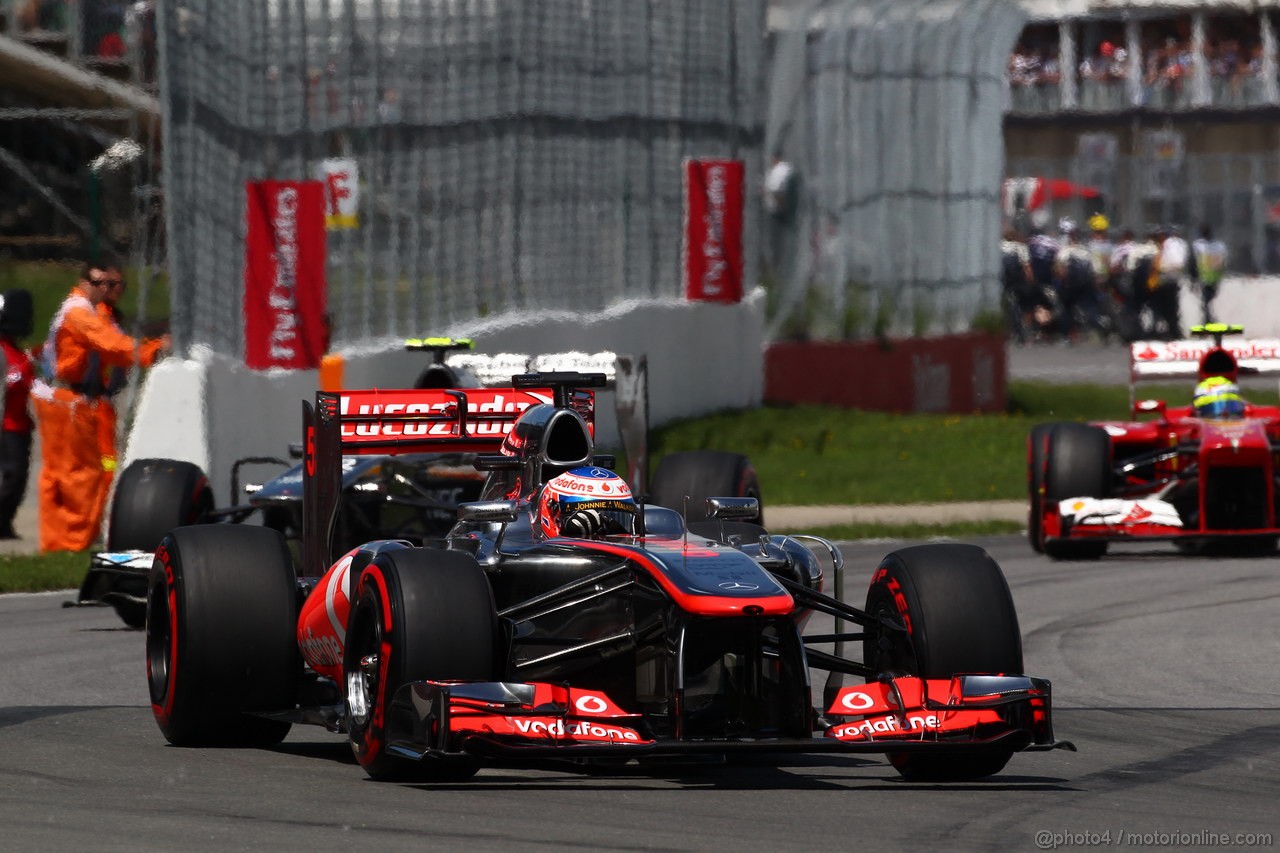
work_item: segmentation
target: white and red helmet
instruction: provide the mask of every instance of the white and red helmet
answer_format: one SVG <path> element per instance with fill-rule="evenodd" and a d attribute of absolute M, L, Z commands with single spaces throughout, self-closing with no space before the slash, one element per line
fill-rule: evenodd
<path fill-rule="evenodd" d="M 633 533 L 637 509 L 628 485 L 619 475 L 606 469 L 597 467 L 578 467 L 557 476 L 544 486 L 538 500 L 536 524 L 545 536 L 570 536 L 585 538 L 601 534 Z"/>

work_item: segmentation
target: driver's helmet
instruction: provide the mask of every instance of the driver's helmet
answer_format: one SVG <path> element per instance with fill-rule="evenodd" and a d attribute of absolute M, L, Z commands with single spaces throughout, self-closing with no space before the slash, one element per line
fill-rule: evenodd
<path fill-rule="evenodd" d="M 536 523 L 544 535 L 589 538 L 618 534 L 634 533 L 637 508 L 627 483 L 615 473 L 601 467 L 577 467 L 557 476 L 544 485 L 538 501 Z"/>
<path fill-rule="evenodd" d="M 1193 404 L 1196 416 L 1203 419 L 1226 420 L 1242 419 L 1245 415 L 1246 403 L 1237 385 L 1223 376 L 1205 378 L 1195 389 Z"/>

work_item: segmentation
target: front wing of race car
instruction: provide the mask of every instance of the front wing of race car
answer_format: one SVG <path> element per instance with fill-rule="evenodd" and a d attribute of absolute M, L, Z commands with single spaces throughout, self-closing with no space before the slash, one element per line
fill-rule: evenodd
<path fill-rule="evenodd" d="M 454 758 L 463 755 L 508 759 L 528 758 L 649 757 L 752 752 L 822 752 L 895 753 L 926 751 L 949 753 L 1003 749 L 1012 751 L 1075 750 L 1071 743 L 1053 739 L 1049 681 L 1018 675 L 961 675 L 945 681 L 903 677 L 841 689 L 826 712 L 827 725 L 811 738 L 689 738 L 652 736 L 643 715 L 625 711 L 604 693 L 545 683 L 416 681 L 400 688 L 388 710 L 388 749 L 405 758 Z"/>
<path fill-rule="evenodd" d="M 1161 541 L 1280 537 L 1280 527 L 1224 529 L 1203 526 L 1191 527 L 1185 525 L 1176 508 L 1168 502 L 1154 498 L 1130 499 L 1076 497 L 1046 505 L 1042 526 L 1046 542 L 1061 541 Z"/>
<path fill-rule="evenodd" d="M 90 567 L 75 600 L 63 603 L 65 607 L 111 605 L 124 622 L 131 627 L 142 627 L 145 621 L 147 586 L 154 555 L 151 551 L 100 552 L 92 555 Z"/>

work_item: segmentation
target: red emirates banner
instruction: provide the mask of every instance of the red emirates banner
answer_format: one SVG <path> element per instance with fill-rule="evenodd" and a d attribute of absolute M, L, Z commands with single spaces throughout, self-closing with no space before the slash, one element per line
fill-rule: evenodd
<path fill-rule="evenodd" d="M 686 204 L 685 215 L 684 278 L 686 299 L 700 301 L 739 302 L 742 296 L 743 258 L 742 242 L 744 165 L 740 160 L 690 160 L 685 161 L 684 183 Z"/>
<path fill-rule="evenodd" d="M 284 368 L 303 369 L 317 368 L 327 347 L 325 258 L 326 251 L 324 186 L 320 181 L 264 181 L 246 183 L 246 217 L 247 223 L 245 289 L 245 362 L 252 369 Z"/>

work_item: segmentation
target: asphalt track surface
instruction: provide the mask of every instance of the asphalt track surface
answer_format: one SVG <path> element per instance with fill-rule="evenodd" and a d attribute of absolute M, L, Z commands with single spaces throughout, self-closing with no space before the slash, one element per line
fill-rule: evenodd
<path fill-rule="evenodd" d="M 1028 672 L 1053 679 L 1057 734 L 1081 750 L 1019 755 L 992 781 L 938 785 L 906 784 L 879 757 L 795 756 L 725 766 L 626 768 L 586 774 L 565 768 L 490 768 L 467 783 L 438 786 L 373 783 L 354 764 L 343 737 L 298 725 L 283 745 L 271 750 L 192 750 L 167 747 L 151 717 L 144 682 L 143 635 L 123 628 L 109 609 L 62 609 L 65 594 L 0 597 L 0 822 L 4 850 L 480 850 L 655 850 L 1044 849 L 1049 846 L 1173 847 L 1210 833 L 1271 833 L 1271 848 L 1280 842 L 1280 618 L 1280 566 L 1275 558 L 1213 560 L 1176 555 L 1170 548 L 1149 548 L 1084 564 L 1054 563 L 1032 553 L 1020 537 L 980 539 L 1005 568 L 1019 610 Z M 897 542 L 847 545 L 847 599 L 860 602 L 872 567 Z M 830 630 L 815 619 L 810 631 Z"/>

